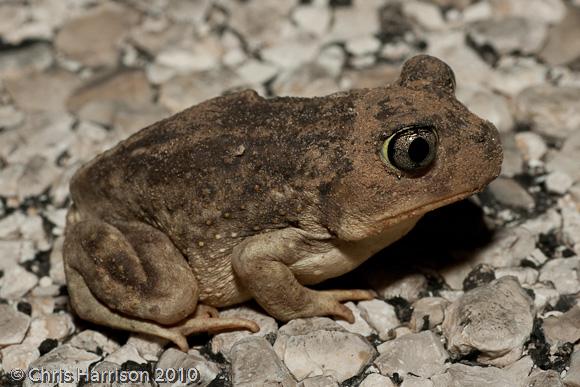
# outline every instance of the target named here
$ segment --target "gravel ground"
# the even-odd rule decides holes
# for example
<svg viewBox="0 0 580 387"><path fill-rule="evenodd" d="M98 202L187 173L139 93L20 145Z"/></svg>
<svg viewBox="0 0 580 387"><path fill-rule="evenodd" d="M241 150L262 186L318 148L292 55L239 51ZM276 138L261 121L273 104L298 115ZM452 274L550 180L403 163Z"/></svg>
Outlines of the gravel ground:
<svg viewBox="0 0 580 387"><path fill-rule="evenodd" d="M196 368L202 386L378 386L469 387L580 386L580 0L438 0L434 1L342 0L281 1L277 0L135 0L113 1L81 0L1 0L0 5L0 386L59 385L55 383L18 382L14 369L39 368L72 373L75 369L143 371ZM190 338L191 350L186 354L150 338L93 326L76 318L69 308L62 262L62 243L70 177L81 164L146 125L223 92L250 87L267 96L282 95L315 96L352 88L381 86L395 79L404 59L423 51L449 62L457 75L458 98L477 114L492 121L501 132L505 155L501 176L479 196L429 214L407 238L331 285L372 287L379 295L376 300L348 304L356 316L354 325L325 318L302 319L283 324L266 315L252 303L221 312L253 319L262 327L259 333L236 332ZM156 383L143 381L139 385L152 386Z"/></svg>

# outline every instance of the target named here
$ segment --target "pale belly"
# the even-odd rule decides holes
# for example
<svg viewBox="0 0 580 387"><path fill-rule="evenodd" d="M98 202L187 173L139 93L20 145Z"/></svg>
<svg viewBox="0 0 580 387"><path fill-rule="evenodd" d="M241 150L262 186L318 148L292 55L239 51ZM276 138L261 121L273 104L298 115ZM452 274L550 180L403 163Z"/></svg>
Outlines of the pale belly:
<svg viewBox="0 0 580 387"><path fill-rule="evenodd" d="M386 230L382 233L357 242L343 242L339 241L329 244L329 249L322 253L312 254L299 260L291 265L290 268L300 283L306 285L319 283L327 279L337 277L351 271L367 260L368 258L399 239L408 233L415 225L422 216L417 216L401 222Z"/></svg>

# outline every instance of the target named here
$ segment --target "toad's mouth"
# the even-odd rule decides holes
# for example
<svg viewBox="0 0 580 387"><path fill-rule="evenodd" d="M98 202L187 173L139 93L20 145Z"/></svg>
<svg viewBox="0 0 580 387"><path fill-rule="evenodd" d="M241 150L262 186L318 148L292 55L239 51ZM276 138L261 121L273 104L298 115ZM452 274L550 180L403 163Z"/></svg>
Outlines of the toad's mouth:
<svg viewBox="0 0 580 387"><path fill-rule="evenodd" d="M471 190L462 192L439 200L425 205L419 206L398 214L380 218L378 219L378 223L382 225L386 228L388 228L408 219L420 217L429 212L444 206L464 199L472 195L482 191L485 186Z"/></svg>

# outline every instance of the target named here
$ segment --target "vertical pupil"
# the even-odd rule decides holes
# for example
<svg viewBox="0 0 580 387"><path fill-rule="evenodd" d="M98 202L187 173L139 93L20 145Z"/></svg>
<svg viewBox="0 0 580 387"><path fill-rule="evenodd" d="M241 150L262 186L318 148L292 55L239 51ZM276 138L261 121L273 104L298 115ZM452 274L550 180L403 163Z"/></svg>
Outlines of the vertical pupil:
<svg viewBox="0 0 580 387"><path fill-rule="evenodd" d="M424 161L427 157L429 153L430 147L428 142L424 138L418 137L411 141L408 150L409 159L415 163L420 163Z"/></svg>

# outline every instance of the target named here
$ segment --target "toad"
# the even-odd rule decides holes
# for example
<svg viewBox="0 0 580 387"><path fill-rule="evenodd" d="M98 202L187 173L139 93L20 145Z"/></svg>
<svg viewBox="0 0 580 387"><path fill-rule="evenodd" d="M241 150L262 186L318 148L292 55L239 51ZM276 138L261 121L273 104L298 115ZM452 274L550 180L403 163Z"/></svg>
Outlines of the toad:
<svg viewBox="0 0 580 387"><path fill-rule="evenodd" d="M309 286L353 270L372 255L405 235L426 212L470 196L484 188L501 171L502 151L497 130L491 123L476 116L454 98L455 80L452 70L441 60L421 54L405 62L398 80L390 86L348 91L317 98L262 98L253 91L243 91L211 99L139 131L80 168L69 185L73 204L68 212L64 249L65 269L72 306L81 318L110 327L167 338L186 351L188 334L236 329L259 330L254 322L239 318L220 318L216 309L253 299L270 315L281 321L316 316L331 316L353 322L353 314L342 302L373 299L372 290L313 290Z"/></svg>

